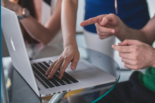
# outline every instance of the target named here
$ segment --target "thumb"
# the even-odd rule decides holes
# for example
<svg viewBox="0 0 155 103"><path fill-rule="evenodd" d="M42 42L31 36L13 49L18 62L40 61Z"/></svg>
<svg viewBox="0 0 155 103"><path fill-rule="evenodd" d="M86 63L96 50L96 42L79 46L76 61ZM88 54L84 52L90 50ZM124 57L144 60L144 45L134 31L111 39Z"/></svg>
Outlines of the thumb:
<svg viewBox="0 0 155 103"><path fill-rule="evenodd" d="M76 69L77 65L79 60L77 56L75 56L71 64L71 69L74 70Z"/></svg>
<svg viewBox="0 0 155 103"><path fill-rule="evenodd" d="M103 18L101 23L99 24L102 25L107 25L105 24L110 23L112 25L116 25L118 22L118 17L114 14L109 14L104 17Z"/></svg>
<svg viewBox="0 0 155 103"><path fill-rule="evenodd" d="M107 17L103 17L103 18L100 24L102 26L106 25L108 22L108 18Z"/></svg>

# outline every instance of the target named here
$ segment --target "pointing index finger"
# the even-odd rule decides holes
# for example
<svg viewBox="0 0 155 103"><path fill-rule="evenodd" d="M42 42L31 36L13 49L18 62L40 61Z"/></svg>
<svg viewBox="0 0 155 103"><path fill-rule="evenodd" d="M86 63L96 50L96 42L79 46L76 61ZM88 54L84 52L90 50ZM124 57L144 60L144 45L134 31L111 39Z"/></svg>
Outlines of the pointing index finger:
<svg viewBox="0 0 155 103"><path fill-rule="evenodd" d="M91 18L80 23L82 24L79 25L83 26L86 26L92 24L99 23L103 20L101 19L106 15L102 15L100 16L96 16L98 17Z"/></svg>

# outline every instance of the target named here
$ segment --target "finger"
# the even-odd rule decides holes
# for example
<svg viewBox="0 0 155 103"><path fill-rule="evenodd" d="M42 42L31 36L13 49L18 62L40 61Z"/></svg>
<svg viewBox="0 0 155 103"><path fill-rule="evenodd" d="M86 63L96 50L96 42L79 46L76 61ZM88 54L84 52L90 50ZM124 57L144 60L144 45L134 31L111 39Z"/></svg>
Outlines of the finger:
<svg viewBox="0 0 155 103"><path fill-rule="evenodd" d="M108 33L98 32L97 30L97 33L100 37L105 36L112 36L114 34Z"/></svg>
<svg viewBox="0 0 155 103"><path fill-rule="evenodd" d="M131 46L122 46L112 45L112 48L117 51L120 52L126 52L127 53L132 52L132 50Z"/></svg>
<svg viewBox="0 0 155 103"><path fill-rule="evenodd" d="M104 26L105 25L108 23L108 19L105 15L105 18L104 16L100 24L100 25Z"/></svg>
<svg viewBox="0 0 155 103"><path fill-rule="evenodd" d="M124 64L125 67L131 69L136 70L141 69L137 66L130 65L128 64Z"/></svg>
<svg viewBox="0 0 155 103"><path fill-rule="evenodd" d="M74 70L76 69L79 59L79 57L75 55L75 56L72 63L71 64L71 69Z"/></svg>
<svg viewBox="0 0 155 103"><path fill-rule="evenodd" d="M96 33L100 36L98 37L110 36L113 34L103 33L98 32Z"/></svg>
<svg viewBox="0 0 155 103"><path fill-rule="evenodd" d="M103 18L101 23L99 24L101 25L105 25L109 22L114 22L116 18L116 15L112 14L108 14L110 15L107 15Z"/></svg>
<svg viewBox="0 0 155 103"><path fill-rule="evenodd" d="M50 72L49 76L48 74L48 79L52 78L55 73L60 67L62 65L63 59L61 59L57 61Z"/></svg>
<svg viewBox="0 0 155 103"><path fill-rule="evenodd" d="M122 46L123 45L130 45L141 44L141 42L137 40L125 40L121 43L118 44Z"/></svg>
<svg viewBox="0 0 155 103"><path fill-rule="evenodd" d="M134 65L132 66L138 65L138 62L137 61L128 59L122 58L122 62L124 62L125 64Z"/></svg>
<svg viewBox="0 0 155 103"><path fill-rule="evenodd" d="M60 72L59 73L59 79L61 79L65 71L69 64L71 60L69 61L65 61L67 60L63 61Z"/></svg>
<svg viewBox="0 0 155 103"><path fill-rule="evenodd" d="M115 30L110 28L104 27L100 25L97 23L95 25L97 29L97 31L103 33L114 34L115 32Z"/></svg>
<svg viewBox="0 0 155 103"><path fill-rule="evenodd" d="M96 23L100 23L102 19L105 15L101 15L93 18L91 18L82 22L81 23L80 25L83 26L85 26Z"/></svg>
<svg viewBox="0 0 155 103"><path fill-rule="evenodd" d="M121 42L122 43L118 43L119 46L129 46L125 44Z"/></svg>
<svg viewBox="0 0 155 103"><path fill-rule="evenodd" d="M110 37L109 35L104 35L106 36L99 36L100 39L104 39Z"/></svg>
<svg viewBox="0 0 155 103"><path fill-rule="evenodd" d="M122 58L131 60L135 60L133 54L134 53L119 53L119 56Z"/></svg>
<svg viewBox="0 0 155 103"><path fill-rule="evenodd" d="M58 60L56 60L56 61L52 63L52 64L48 69L46 72L45 76L46 74L46 76L49 75L50 72L55 64Z"/></svg>

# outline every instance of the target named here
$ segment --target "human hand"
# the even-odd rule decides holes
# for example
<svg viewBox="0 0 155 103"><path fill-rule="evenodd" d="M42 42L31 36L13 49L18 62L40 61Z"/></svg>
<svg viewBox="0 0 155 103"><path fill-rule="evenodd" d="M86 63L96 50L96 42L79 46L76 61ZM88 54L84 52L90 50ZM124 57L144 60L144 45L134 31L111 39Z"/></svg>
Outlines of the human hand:
<svg viewBox="0 0 155 103"><path fill-rule="evenodd" d="M22 15L22 7L17 4L14 3L9 1L10 0L1 0L1 6L2 6L13 11L18 15Z"/></svg>
<svg viewBox="0 0 155 103"><path fill-rule="evenodd" d="M102 15L92 18L89 19L82 22L81 25L82 26L86 26L92 24L96 23L95 24L97 31L98 34L100 39L104 39L116 34L119 34L121 31L121 29L122 31L124 26L125 28L125 25L116 15L112 14L108 14L106 15Z"/></svg>
<svg viewBox="0 0 155 103"><path fill-rule="evenodd" d="M68 66L69 63L72 62L71 65L71 69L74 70L75 70L79 60L80 56L78 49L78 47L76 46L70 45L72 46L69 46L65 47L63 52L58 59L59 60L57 60L50 66L45 75L48 76L48 79L52 78L56 71L60 68L59 77L59 79L61 79L63 75L63 74Z"/></svg>
<svg viewBox="0 0 155 103"><path fill-rule="evenodd" d="M114 49L119 52L119 56L122 58L122 62L126 63L125 64L125 68L126 67L130 69L137 70L142 69L148 67L155 67L155 49L154 49L149 45L139 41L135 40L126 40L124 41L117 46L118 45L114 45L112 46L113 48Z"/></svg>

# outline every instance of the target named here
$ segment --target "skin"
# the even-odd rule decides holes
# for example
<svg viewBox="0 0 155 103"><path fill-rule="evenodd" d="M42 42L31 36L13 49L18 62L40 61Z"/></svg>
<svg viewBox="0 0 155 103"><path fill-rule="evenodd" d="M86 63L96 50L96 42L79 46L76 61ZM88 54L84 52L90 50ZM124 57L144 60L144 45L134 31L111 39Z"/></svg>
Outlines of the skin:
<svg viewBox="0 0 155 103"><path fill-rule="evenodd" d="M124 42L117 44L119 45L113 45L112 48L119 52L119 56L122 58L122 62L124 62L125 67L135 70L144 69L142 68L151 67L155 67L155 49L150 46L151 45L152 45L155 39L155 17L154 17L147 23L145 27L144 26L141 30L137 30L127 27L116 15L112 14L107 14L109 15L104 15L95 17L85 21L81 23L81 26L85 26L87 25L94 24L95 23L99 37L101 38L99 39L104 39L109 37L112 35L114 35Z"/></svg>
<svg viewBox="0 0 155 103"><path fill-rule="evenodd" d="M61 21L64 43L64 50L62 54L60 56L58 60L57 60L50 66L45 75L47 75L49 79L54 75L57 69L61 68L60 72L59 79L61 79L65 70L70 62L72 62L71 65L71 69L74 70L75 70L79 60L80 55L78 49L75 36L76 32L75 33L76 21L76 17L78 4L78 0L58 0L58 2L55 10L54 13L48 22L45 27L41 25L34 19L30 16L21 20L20 21L28 32L29 32L31 36L45 45L54 37L56 32L59 30L60 26L60 21ZM17 12L15 8L14 11L16 11L17 15L21 15L18 13L21 13L21 9L20 6L16 6L18 5L12 7L18 7ZM5 7L9 4L11 3L9 2L8 4L7 0L2 0L1 3L3 3ZM32 28L32 26L34 27L36 28ZM62 1L62 6L61 4ZM12 9L11 7L10 9ZM61 15L60 13L61 11ZM53 25L54 24L56 25Z"/></svg>
<svg viewBox="0 0 155 103"><path fill-rule="evenodd" d="M70 62L72 62L71 65L71 69L74 70L75 70L79 60L80 56L78 49L78 47L76 41L76 28L75 30L76 26L76 19L78 3L78 0L63 0L62 3L61 22L63 35L64 45L64 50L63 52L58 59L59 60L57 60L52 64L48 70L45 75L47 75L49 79L52 78L52 77L55 73L57 69L61 68L60 71L59 75L59 79L61 79L63 75L63 74L67 67Z"/></svg>
<svg viewBox="0 0 155 103"><path fill-rule="evenodd" d="M38 21L31 16L31 15L27 17L20 20L20 22L28 33L29 33L31 37L35 39L44 45L48 44L54 37L60 29L61 27L61 4L62 0L58 0L58 2L57 2L55 10L52 15L48 21L45 25L46 26L41 25ZM22 7L19 5L11 2L7 0L1 0L1 5L9 9L14 11L17 15L21 15L22 13Z"/></svg>

